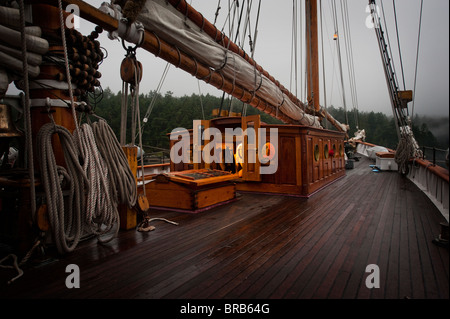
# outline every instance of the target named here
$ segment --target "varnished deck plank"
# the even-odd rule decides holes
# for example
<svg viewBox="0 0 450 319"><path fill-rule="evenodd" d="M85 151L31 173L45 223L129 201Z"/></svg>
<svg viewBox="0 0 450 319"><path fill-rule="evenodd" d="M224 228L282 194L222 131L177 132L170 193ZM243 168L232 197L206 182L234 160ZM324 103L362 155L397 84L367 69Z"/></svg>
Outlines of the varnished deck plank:
<svg viewBox="0 0 450 319"><path fill-rule="evenodd" d="M429 200L417 187L394 172L375 173L367 166L371 163L364 159L344 177L308 199L275 195L241 194L238 201L194 215L163 211L152 211L152 216L165 218L178 222L176 226L159 221L154 223L156 230L149 233L140 233L133 230L121 232L118 238L107 244L101 245L94 239L83 241L75 252L46 265L24 268L25 275L10 286L0 283L0 298L263 298L284 298L288 299L329 298L384 298L391 299L414 298L449 298L448 274L449 270L448 250L430 242L439 232L439 222L445 220ZM67 289L65 285L65 266L72 263L80 267L81 289ZM365 285L367 264L377 264L380 269L380 289L368 289ZM15 274L9 270L0 270L0 280L5 281Z"/></svg>

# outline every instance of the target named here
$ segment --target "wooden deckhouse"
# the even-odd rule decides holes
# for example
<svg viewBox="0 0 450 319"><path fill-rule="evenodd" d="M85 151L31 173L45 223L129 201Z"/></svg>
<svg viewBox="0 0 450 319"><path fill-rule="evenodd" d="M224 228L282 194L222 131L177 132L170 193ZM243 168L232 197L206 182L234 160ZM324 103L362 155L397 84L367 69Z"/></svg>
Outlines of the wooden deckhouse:
<svg viewBox="0 0 450 319"><path fill-rule="evenodd" d="M208 145L209 139L200 144L194 140L194 130L186 131L190 142L190 161L177 163L171 161L169 174L164 174L167 178L158 177L152 182L147 184L150 205L162 207L197 210L206 208L205 204L199 203L195 204L195 197L203 187L208 189L209 196L217 199L207 201L211 206L231 200L235 198L235 191L281 194L304 197L309 197L319 190L345 175L344 141L345 133L295 125L278 125L261 123L259 116L250 116L246 117L225 117L201 122L203 128L216 128L221 132L222 140L216 142L216 151L223 152L221 157L222 161L205 161L205 157L217 155L217 153L203 154L201 163L193 163L193 152L199 148L203 149ZM258 157L255 161L250 160L256 145L250 141L253 137L243 136L241 143L238 137L234 137L232 145L227 145L225 135L227 129L241 128L244 132L248 127L253 127L257 135L260 128L265 130L266 136L259 145L278 145L269 150L271 160L265 163L261 163ZM215 176L192 179L192 173L224 171L224 175ZM225 163L225 151L233 151L234 163ZM276 165L275 171L265 174L261 166ZM271 130L277 130L277 143L271 143L270 136ZM171 140L171 149L181 142L182 136L177 140ZM186 200L180 202L180 194L192 194L192 196L186 196ZM254 136L254 140L258 140L258 136ZM240 157L243 161L235 160ZM167 187L168 182L173 185ZM165 187L167 191L160 191Z"/></svg>

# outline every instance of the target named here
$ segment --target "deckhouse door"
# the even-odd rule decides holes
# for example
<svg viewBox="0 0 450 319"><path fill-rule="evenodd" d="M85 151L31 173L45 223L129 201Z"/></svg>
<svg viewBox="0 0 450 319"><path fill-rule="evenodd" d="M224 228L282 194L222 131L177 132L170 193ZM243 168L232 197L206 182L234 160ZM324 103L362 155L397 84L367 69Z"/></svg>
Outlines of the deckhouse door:
<svg viewBox="0 0 450 319"><path fill-rule="evenodd" d="M260 115L250 115L252 116L242 117L242 129L244 133L243 140L243 149L244 153L243 168L243 175L242 173L243 180L252 181L261 181L260 168L260 164L258 156L258 133L260 126Z"/></svg>
<svg viewBox="0 0 450 319"><path fill-rule="evenodd" d="M194 125L197 125L197 127L194 127L193 144L193 155L194 169L206 168L210 167L209 161L206 162L202 160L204 156L211 156L208 154L203 154L203 150L205 146L210 142L210 136L203 136L206 129L210 127L210 120L198 120L194 121Z"/></svg>

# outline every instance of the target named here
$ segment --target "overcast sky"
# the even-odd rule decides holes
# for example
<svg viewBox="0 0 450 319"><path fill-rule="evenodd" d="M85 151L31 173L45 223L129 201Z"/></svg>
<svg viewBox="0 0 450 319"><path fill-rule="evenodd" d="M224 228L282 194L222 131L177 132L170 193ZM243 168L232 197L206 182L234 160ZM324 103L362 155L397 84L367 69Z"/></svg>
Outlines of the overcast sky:
<svg viewBox="0 0 450 319"><path fill-rule="evenodd" d="M424 0L420 48L417 75L415 113L443 116L449 115L449 0ZM366 11L368 0L347 0L348 8L358 105L359 110L392 113L378 47L374 30L366 27L366 20L369 15ZM301 92L304 83L298 83L297 91L291 82L292 67L291 61L293 0L280 0L274 1L262 0L258 33L254 60L284 85L304 101ZM419 21L420 0L395 0L397 15L399 36L406 84L406 89L413 89ZM324 45L327 98L327 105L343 106L339 68L337 62L336 43L333 39L334 30L331 12L331 0L323 0L322 5L323 11ZM120 42L109 40L104 32L99 39L108 52L108 57L100 67L102 88L108 87L114 92L121 91L120 63L124 56L124 51ZM156 89L167 62L140 48L137 53L138 60L142 62L144 69L140 92L145 93ZM160 93L172 91L176 97L199 92L198 80L172 65ZM397 41L393 13L393 0L383 1L400 89L404 89L398 57ZM209 20L213 23L218 0L191 0L191 5ZM348 86L349 80L345 49L341 48L344 71L345 92L347 108L354 108ZM217 27L222 30L228 9L228 0L222 0ZM200 80L200 92L222 97L222 92ZM85 36L93 30L93 25L82 20L80 30ZM340 35L343 31L341 16L341 0L336 0L337 5ZM256 9L258 1L254 0L251 22L254 31ZM86 0L97 9L103 0ZM320 103L324 105L323 91L322 89ZM243 49L249 52L248 41ZM381 0L376 2L381 8ZM341 47L345 43L341 39ZM303 5L305 1L298 1ZM411 110L412 101L409 105Z"/></svg>

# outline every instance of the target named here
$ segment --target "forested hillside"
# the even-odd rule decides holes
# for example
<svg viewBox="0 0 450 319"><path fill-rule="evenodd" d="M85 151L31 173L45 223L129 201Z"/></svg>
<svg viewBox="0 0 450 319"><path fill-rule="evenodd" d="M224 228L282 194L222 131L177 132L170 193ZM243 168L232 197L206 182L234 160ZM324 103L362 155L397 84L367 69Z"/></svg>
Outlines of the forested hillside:
<svg viewBox="0 0 450 319"><path fill-rule="evenodd" d="M200 96L194 93L190 96L174 97L172 92L166 92L164 95L153 92L146 94L140 94L139 103L141 111L141 121L149 111L149 107L153 100L153 106L143 129L143 144L168 149L169 147L169 138L167 134L177 127L191 129L194 119L212 119L212 110L220 108L223 99L208 94ZM120 125L121 103L121 92L115 94L106 88L103 93L103 97L95 107L95 113L105 119L116 133L119 138ZM268 123L283 123L278 120L271 117L251 107L247 107L246 115L261 114L261 121ZM232 112L242 112L243 104L233 99L232 104ZM223 110L229 110L230 104L230 100L225 96L222 107ZM130 130L127 130L128 134L127 141L131 141ZM129 114L128 118L129 122L127 127L130 128L130 108L128 108Z"/></svg>
<svg viewBox="0 0 450 319"><path fill-rule="evenodd" d="M148 112L148 121L144 124L143 135L143 144L167 149L169 145L169 139L167 135L176 127L180 127L188 129L192 128L192 120L197 119L212 119L212 110L222 106L222 110L230 110L230 101L226 95L224 99L210 95L201 95L194 94L190 96L176 97L169 91L163 95L153 92L140 95L139 101L141 112L141 121ZM395 149L398 141L393 116L378 112L360 112L356 115L355 111L350 111L345 114L344 109L340 108L329 107L328 111L338 120L342 123L348 123L351 128L348 136L352 137L358 124L360 129L366 129L366 141ZM413 129L419 145L433 146L448 149L448 118L432 119L415 115ZM120 127L121 93L114 93L107 88L103 92L102 98L97 99L95 106L95 113L107 120L118 136ZM268 123L281 123L281 122L249 106L246 111L246 115L261 114L261 121ZM232 112L243 112L243 103L232 99ZM430 129L430 125L441 128L440 136L435 136ZM323 126L330 129L335 129L324 121ZM149 107L153 102L153 108ZM130 142L130 137L126 140Z"/></svg>
<svg viewBox="0 0 450 319"><path fill-rule="evenodd" d="M343 108L339 108L329 107L328 110L336 119L342 123L348 123L350 126L349 136L352 137L357 129L357 125L361 129L365 129L366 133L366 141L374 144L381 145L390 148L395 149L398 141L394 119L392 115L387 115L380 112L364 112L348 111L346 116ZM432 118L424 116L420 116L416 114L413 120L413 131L416 139L420 146L437 147L437 148L446 149L449 147L449 118ZM328 125L324 122L324 126Z"/></svg>

